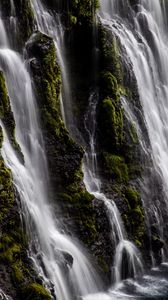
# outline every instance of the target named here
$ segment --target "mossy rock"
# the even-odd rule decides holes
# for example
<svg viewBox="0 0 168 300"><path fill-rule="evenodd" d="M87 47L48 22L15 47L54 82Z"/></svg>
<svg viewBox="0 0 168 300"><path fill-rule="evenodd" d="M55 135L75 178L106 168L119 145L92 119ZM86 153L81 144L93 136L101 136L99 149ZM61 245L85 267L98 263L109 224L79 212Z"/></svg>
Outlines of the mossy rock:
<svg viewBox="0 0 168 300"><path fill-rule="evenodd" d="M107 71L103 73L102 72L100 79L101 83L101 87L104 88L106 95L106 96L110 97L115 100L117 101L120 97L120 91L116 77L111 73L111 72Z"/></svg>
<svg viewBox="0 0 168 300"><path fill-rule="evenodd" d="M128 187L125 191L125 200L127 204L127 211L125 212L124 221L127 229L131 234L132 238L138 247L142 247L143 243L144 243L145 229L145 225L144 208L143 208L140 194L134 186L128 186Z"/></svg>
<svg viewBox="0 0 168 300"><path fill-rule="evenodd" d="M116 104L115 100L112 99L108 97L108 98L104 99L101 104L99 110L99 123L100 135L101 143L106 150L108 151L106 152L111 152L112 150L117 152L118 149L121 148L123 141L123 109Z"/></svg>
<svg viewBox="0 0 168 300"><path fill-rule="evenodd" d="M44 287L37 283L33 283L29 285L28 284L27 291L28 294L26 295L30 298L28 299L35 300L51 300L51 295L49 293Z"/></svg>
<svg viewBox="0 0 168 300"><path fill-rule="evenodd" d="M81 25L85 24L86 25L92 23L95 17L96 10L98 9L99 5L99 1L97 0L92 1L88 0L82 0L80 1L76 0L72 0L70 6L70 11L71 15L75 17L77 21L74 23L83 24Z"/></svg>
<svg viewBox="0 0 168 300"><path fill-rule="evenodd" d="M56 49L53 40L49 37L39 32L34 34L27 45L27 50L28 54L31 59L31 69L35 87L35 91L37 96L39 110L43 134L46 148L46 152L48 159L49 168L51 181L54 181L53 186L57 186L57 191L63 186L72 183L76 178L77 171L81 169L81 161L83 154L83 150L71 138L65 126L61 117L60 106L61 75L56 57Z"/></svg>
<svg viewBox="0 0 168 300"><path fill-rule="evenodd" d="M9 98L4 76L2 71L0 69L0 118L4 124L6 129L11 143L18 156L21 160L23 163L24 159L23 154L22 155L21 149L19 145L16 140L15 135L15 122L13 114L10 103L10 99Z"/></svg>
<svg viewBox="0 0 168 300"><path fill-rule="evenodd" d="M140 196L139 192L133 187L128 187L125 193L125 195L129 203L129 204L133 210L140 202L141 204Z"/></svg>
<svg viewBox="0 0 168 300"><path fill-rule="evenodd" d="M115 155L108 153L104 153L105 164L104 167L107 168L107 172L115 182L122 183L128 183L128 178L129 180L128 173L128 169L127 165L126 165L123 157Z"/></svg>

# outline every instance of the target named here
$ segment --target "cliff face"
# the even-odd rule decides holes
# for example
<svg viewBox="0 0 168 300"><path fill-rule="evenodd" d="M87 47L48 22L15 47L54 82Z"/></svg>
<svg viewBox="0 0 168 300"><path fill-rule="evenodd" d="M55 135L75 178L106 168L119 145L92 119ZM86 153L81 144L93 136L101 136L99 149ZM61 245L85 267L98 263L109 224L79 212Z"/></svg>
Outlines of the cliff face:
<svg viewBox="0 0 168 300"><path fill-rule="evenodd" d="M96 144L99 172L104 193L115 201L120 211L130 239L143 251L148 247L147 242L148 236L145 228L144 209L142 204L140 182L150 165L142 152L135 125L129 120L123 108L122 100L127 99L144 133L146 142L150 148L148 137L143 119L143 114L139 99L136 80L131 66L124 55L124 50L115 36L107 29L96 21L96 10L99 6L98 1L63 1L57 5L52 1L43 1L53 13L60 12L65 29L65 55L68 62L69 79L72 90L72 113L75 125L83 137L82 141L74 134L74 141L62 121L60 105L61 75L56 51L53 40L44 34L37 32L30 0L16 1L15 5L15 15L18 26L15 40L11 37L13 47L22 53L25 46L26 50L26 57L29 61L32 80L37 101L47 158L51 184L50 195L55 211L60 207L65 231L71 232L81 240L93 255L106 281L110 282L111 263L114 255L114 246L110 241L110 226L108 222L104 205L87 192L83 183L83 176L81 167L84 154L84 146L87 150L89 146L88 137L84 123L85 117L88 107L88 102L91 92L99 93L96 114ZM26 233L22 228L20 219L19 196L12 183L11 173L5 166L2 157L0 157L0 231L1 236L0 251L1 270L0 287L6 286L6 293L10 295L15 299L27 299L30 292L33 299L52 299L43 287L27 255L28 241ZM15 139L14 132L15 125L5 84L4 76L0 72L0 117L8 132L10 139L20 158L24 161L20 148ZM1 0L1 7L2 15L9 29L9 18L11 14L11 1ZM163 244L153 228L152 244L157 257ZM2 147L3 135L1 129L0 142Z"/></svg>

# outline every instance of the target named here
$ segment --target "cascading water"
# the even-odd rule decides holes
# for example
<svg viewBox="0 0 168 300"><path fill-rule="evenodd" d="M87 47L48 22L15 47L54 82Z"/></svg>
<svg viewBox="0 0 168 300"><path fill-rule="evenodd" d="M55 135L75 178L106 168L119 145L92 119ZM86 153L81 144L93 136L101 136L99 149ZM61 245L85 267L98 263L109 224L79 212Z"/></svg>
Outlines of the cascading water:
<svg viewBox="0 0 168 300"><path fill-rule="evenodd" d="M163 264L161 268L153 270L150 275L145 275L135 280L129 278L121 283L122 275L123 259L127 257L127 267L131 268L129 273L139 274L142 269L139 253L133 244L128 241L119 212L114 202L106 197L101 191L101 183L98 177L95 132L96 125L95 120L98 93L93 93L90 98L88 112L86 116L86 131L89 137L90 144L85 156L84 171L84 181L87 188L97 199L104 202L111 227L112 239L115 243L116 251L114 259L115 279L118 284L114 286L105 294L97 292L101 286L95 272L78 243L62 233L60 223L54 220L51 206L48 200L48 189L49 181L45 154L36 107L36 103L31 84L30 76L20 56L9 48L9 44L3 22L0 18L1 35L0 40L0 65L5 75L13 112L16 123L16 137L24 155L25 165L20 161L11 144L3 124L4 141L2 150L2 154L7 165L12 171L15 186L19 192L31 242L34 246L29 250L37 269L44 279L44 283L48 286L52 285L57 299L72 300L80 298L87 300L105 300L137 298L146 299L168 299L162 295L168 295L168 286L167 265ZM167 206L168 179L166 150L168 145L167 132L168 116L167 118L168 80L166 75L168 64L168 41L166 31L166 1L152 0L139 0L135 11L129 6L129 1L123 0L101 0L101 11L99 17L103 25L111 29L120 40L132 62L137 80L141 99L150 139L155 168L162 178L165 191L165 202ZM64 86L63 98L68 99L66 92L70 95L70 90L64 58L62 54L63 47L62 42L62 28L59 22L55 22L54 18L43 6L40 1L32 0L32 4L35 12L39 29L54 38L61 67ZM72 126L72 113L69 109L70 105L65 101L61 108L68 128ZM161 210L155 204L153 208L159 226L162 214ZM123 106L127 111L129 119L132 115L123 99ZM11 0L11 14L15 16L15 9L13 1ZM7 299L11 297L4 295ZM0 296L4 293L0 291Z"/></svg>
<svg viewBox="0 0 168 300"><path fill-rule="evenodd" d="M0 47L6 47L8 44L8 40L4 26L2 19L0 17L0 30L1 34L0 41Z"/></svg>
<svg viewBox="0 0 168 300"><path fill-rule="evenodd" d="M19 160L10 142L3 123L1 125L3 129L4 139L2 150L2 155L6 164L12 171L14 183L19 193L26 221L28 231L33 247L31 247L30 252L37 269L44 279L45 283L54 290L54 294L57 299L72 300L92 292L97 291L101 284L97 275L81 248L77 242L72 242L71 238L60 232L58 228L60 227L52 214L52 209L49 203L48 198L49 193L48 186L48 176L46 159L40 127L37 112L35 99L32 88L29 74L21 58L13 51L5 47L6 38L0 50L0 67L4 72L16 124L16 137L24 156L24 165Z"/></svg>
<svg viewBox="0 0 168 300"><path fill-rule="evenodd" d="M38 28L40 31L53 38L56 47L58 60L61 67L61 72L63 81L63 85L62 90L60 97L61 111L64 122L67 128L73 132L75 129L74 130L73 118L71 108L72 105L71 100L71 95L68 77L67 73L68 74L65 61L64 49L63 45L64 35L64 31L62 26L60 20L59 14L57 14L57 18L53 17L55 16L45 8L41 1L33 0L31 0L33 9L35 13ZM65 106L65 104L68 109L66 111L64 107ZM62 96L64 99L64 101L62 101Z"/></svg>
<svg viewBox="0 0 168 300"><path fill-rule="evenodd" d="M85 117L85 128L87 133L89 137L89 148L85 154L85 159L83 167L84 178L84 182L86 187L88 191L94 195L98 200L103 201L106 208L107 214L111 228L111 240L115 247L115 253L113 267L114 272L113 277L114 275L113 281L117 284L122 280L123 276L136 276L143 272L143 263L142 265L140 254L138 250L134 245L134 244L127 240L127 236L124 227L119 211L114 201L108 198L102 193L101 188L101 182L98 177L98 173L96 149L96 141L95 137L96 127L96 108L98 101L97 96L98 98L97 92L90 95L88 110ZM125 271L124 263L124 259L127 266Z"/></svg>
<svg viewBox="0 0 168 300"><path fill-rule="evenodd" d="M152 149L152 155L155 169L162 179L165 196L165 204L167 208L168 177L168 173L167 169L168 163L167 149L168 145L168 133L167 126L168 120L167 113L168 105L167 101L168 97L168 81L167 77L168 57L167 53L168 45L166 12L165 11L165 1L138 1L134 11L126 0L125 4L121 1L112 1L115 8L112 12L107 5L107 1L101 0L101 8L100 19L104 26L108 26L116 35L125 49L132 63L137 80L139 92L149 136ZM164 210L162 208L151 203L151 208L155 215L161 220L163 217ZM124 4L125 15L123 19L120 17L124 16L120 12ZM161 233L163 230L161 227L160 229Z"/></svg>
<svg viewBox="0 0 168 300"><path fill-rule="evenodd" d="M138 1L134 2L134 7L132 8L129 1L110 0L112 1L101 0L101 7L99 17L102 24L110 29L117 36L120 41L132 63L138 85L139 92L152 149L152 155L154 164L155 172L159 174L162 179L165 195L163 209L159 203L153 204L149 201L146 206L151 205L158 226L161 227L162 219L165 214L165 207L167 211L168 163L167 159L168 139L168 129L167 131L168 117L167 111L168 103L168 82L167 78L168 46L167 27L166 1L160 1L156 0L152 1ZM128 299L132 294L134 299L140 298L145 299L167 299L167 283L167 270L162 268L167 267L164 263L161 267L153 270L150 275L144 276L138 281L127 280L115 291L110 291L106 294L85 297L87 300L94 299L116 299L117 295L122 299ZM128 106L128 104L123 102L123 106L127 111L128 116L132 119L133 115ZM161 236L164 236L163 228L160 228ZM142 148L146 151L144 143ZM136 122L136 117L133 121Z"/></svg>
<svg viewBox="0 0 168 300"><path fill-rule="evenodd" d="M12 300L12 298L4 293L0 288L0 295L1 299L10 300Z"/></svg>
<svg viewBox="0 0 168 300"><path fill-rule="evenodd" d="M91 111L91 116L87 117L92 121L91 128L86 127L86 131L88 132L90 140L90 153L86 153L86 163L83 168L84 174L84 182L87 190L91 193L98 199L104 201L107 211L112 229L113 234L112 235L115 239L116 253L114 261L114 268L115 272L114 277L116 282L119 282L122 278L122 268L123 256L125 252L128 258L128 274L134 274L135 276L141 272L142 272L143 268L140 258L140 254L134 245L130 242L126 240L126 234L122 228L123 226L119 212L114 202L106 198L105 195L100 192L100 181L97 177L97 172L96 167L97 163L95 147L95 123L96 103L97 93L90 96L90 102L91 106L88 111ZM61 26L58 18L57 24L54 18L43 6L40 1L33 0L32 4L35 11L39 30L50 36L54 39L61 67L63 80L64 90L70 89L67 79L66 72L67 71L65 66L64 57L62 53L63 49L63 34L62 30L60 31ZM64 117L65 115L65 122L70 130L71 125L69 125L73 123L73 113L71 107L67 103L65 98L65 102L62 106L62 112ZM68 96L71 94L68 92ZM66 119L68 117L68 122ZM91 160L89 157L90 154Z"/></svg>

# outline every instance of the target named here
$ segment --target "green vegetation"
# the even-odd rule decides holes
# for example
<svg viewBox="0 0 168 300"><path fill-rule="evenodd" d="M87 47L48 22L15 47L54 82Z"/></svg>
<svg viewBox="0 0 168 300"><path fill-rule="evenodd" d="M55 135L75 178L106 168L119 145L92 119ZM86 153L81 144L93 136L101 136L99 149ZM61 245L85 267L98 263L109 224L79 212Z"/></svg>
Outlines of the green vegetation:
<svg viewBox="0 0 168 300"><path fill-rule="evenodd" d="M142 205L141 198L139 192L132 186L128 186L128 187L125 192L125 200L127 204L127 210L126 214L127 218L125 219L126 227L129 228L129 231L134 241L138 247L141 247L144 236L145 231L144 216L144 211Z"/></svg>
<svg viewBox="0 0 168 300"><path fill-rule="evenodd" d="M81 21L82 25L84 22L87 26L90 23L92 23L95 15L96 10L99 6L99 1L97 0L92 0L94 1L88 0L72 0L71 3L70 9L71 13L71 19L75 17L76 21L75 23L79 22L78 23L78 25Z"/></svg>
<svg viewBox="0 0 168 300"><path fill-rule="evenodd" d="M102 143L107 150L109 151L113 149L117 151L119 147L121 147L123 140L123 109L118 107L115 101L109 98L107 98L102 101L102 103L100 107L100 115L99 119L100 123L100 127L102 135Z"/></svg>
<svg viewBox="0 0 168 300"><path fill-rule="evenodd" d="M6 129L9 136L10 141L13 147L16 151L19 157L22 161L24 160L23 155L21 151L20 147L15 138L15 123L12 111L6 85L4 76L2 71L0 71L0 118L4 124Z"/></svg>
<svg viewBox="0 0 168 300"><path fill-rule="evenodd" d="M124 158L123 158L119 156L107 153L104 153L105 163L107 170L108 174L110 174L113 179L114 181L115 179L115 183L128 183L128 168L124 161Z"/></svg>

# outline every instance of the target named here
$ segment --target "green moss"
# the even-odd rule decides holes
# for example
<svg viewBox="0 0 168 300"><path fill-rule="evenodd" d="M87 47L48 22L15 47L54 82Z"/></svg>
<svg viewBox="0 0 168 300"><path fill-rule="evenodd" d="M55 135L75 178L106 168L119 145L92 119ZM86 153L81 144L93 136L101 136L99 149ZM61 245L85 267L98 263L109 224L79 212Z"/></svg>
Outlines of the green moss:
<svg viewBox="0 0 168 300"><path fill-rule="evenodd" d="M15 135L15 124L14 117L12 112L9 98L6 85L4 76L2 71L0 71L0 118L4 124L6 129L9 136L10 141L13 147L14 148L21 159L22 161L24 160L23 155L21 151L20 147L16 140ZM2 142L2 137L1 140Z"/></svg>
<svg viewBox="0 0 168 300"><path fill-rule="evenodd" d="M136 189L135 187L131 186L130 186L126 189L125 194L125 202L127 205L127 209L126 216L124 219L124 221L129 232L131 232L132 236L132 237L134 241L138 247L141 247L145 232L144 215L144 208L143 210L140 194Z"/></svg>
<svg viewBox="0 0 168 300"><path fill-rule="evenodd" d="M86 24L92 23L95 16L95 14L96 10L99 8L99 1L97 0L89 1L91 0L73 0L71 3L70 10L72 14L76 17L78 23L88 23Z"/></svg>
<svg viewBox="0 0 168 300"><path fill-rule="evenodd" d="M140 195L134 187L128 187L125 193L126 198L127 198L130 205L133 210L139 203L141 203L140 199Z"/></svg>
<svg viewBox="0 0 168 300"><path fill-rule="evenodd" d="M33 283L29 285L28 285L27 289L29 298L32 300L50 300L52 299L50 294L48 292L44 287L37 283Z"/></svg>
<svg viewBox="0 0 168 300"><path fill-rule="evenodd" d="M134 123L132 123L130 129L130 134L132 141L134 144L138 144L139 140L138 142L138 137L136 128Z"/></svg>
<svg viewBox="0 0 168 300"><path fill-rule="evenodd" d="M117 36L113 36L112 41L112 48L111 50L112 54L113 72L114 76L117 78L118 82L122 83L123 81L123 71L120 57L118 41L116 37Z"/></svg>
<svg viewBox="0 0 168 300"><path fill-rule="evenodd" d="M59 196L60 200L65 204L67 208L71 203L71 207L69 212L76 225L78 229L78 233L85 244L89 247L95 243L98 237L98 227L96 217L94 211L94 207L92 202L94 198L94 196L88 193L84 188L80 188L78 184L76 183L67 187L66 192L60 194Z"/></svg>
<svg viewBox="0 0 168 300"><path fill-rule="evenodd" d="M102 143L109 153L113 148L113 152L114 151L120 148L122 144L124 136L123 135L123 109L119 107L118 106L114 100L108 97L109 98L104 99L101 104L99 113L99 117L101 132Z"/></svg>
<svg viewBox="0 0 168 300"><path fill-rule="evenodd" d="M70 25L72 26L77 24L77 17L74 16L70 14Z"/></svg>
<svg viewBox="0 0 168 300"><path fill-rule="evenodd" d="M100 55L101 69L111 72L116 78L119 84L123 86L123 80L124 74L121 62L121 59L118 40L115 35L112 35L111 31L99 24L99 40L100 46L99 44L100 50Z"/></svg>
<svg viewBox="0 0 168 300"><path fill-rule="evenodd" d="M123 183L127 183L128 181L128 170L127 166L124 161L124 158L120 157L121 156L114 155L107 153L104 154L105 162L105 167L107 168L108 172L116 182Z"/></svg>
<svg viewBox="0 0 168 300"><path fill-rule="evenodd" d="M103 73L102 72L101 79L101 83L103 88L103 85L106 93L106 95L107 95L111 97L112 99L117 100L118 100L120 96L120 92L117 81L116 77L114 75L113 76L111 72L107 71Z"/></svg>

